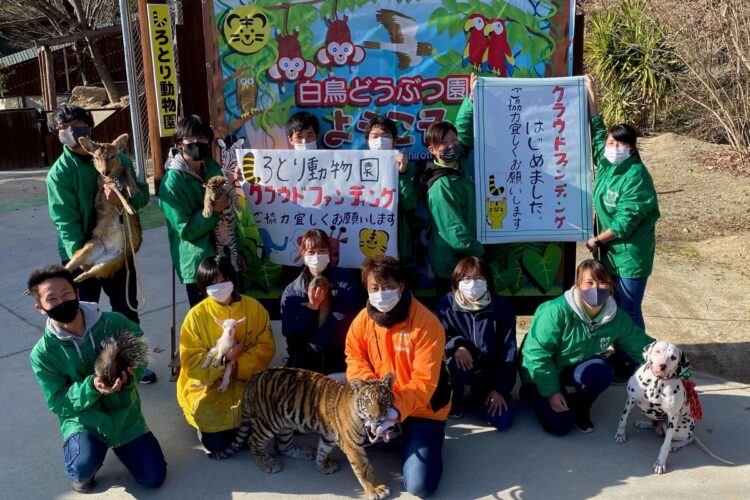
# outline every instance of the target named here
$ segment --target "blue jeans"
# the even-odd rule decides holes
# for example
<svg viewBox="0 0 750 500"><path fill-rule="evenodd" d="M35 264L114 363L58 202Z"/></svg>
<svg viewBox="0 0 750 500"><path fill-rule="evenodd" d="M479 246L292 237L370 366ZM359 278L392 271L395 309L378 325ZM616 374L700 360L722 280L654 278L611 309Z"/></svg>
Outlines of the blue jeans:
<svg viewBox="0 0 750 500"><path fill-rule="evenodd" d="M150 431L120 447L112 449L115 454L130 472L138 483L147 488L159 488L165 479L167 465L158 442ZM64 471L71 480L78 482L85 482L91 479L102 465L108 450L107 445L94 435L82 432L71 435L63 444L64 462Z"/></svg>
<svg viewBox="0 0 750 500"><path fill-rule="evenodd" d="M510 397L505 397L507 408L508 409L492 416L489 414L487 406L485 402L490 390L486 385L481 383L478 374L478 368L476 365L470 370L464 370L458 367L454 357L450 357L447 363L451 377L453 393L453 401L457 401L459 405L463 405L464 389L465 385L471 384L472 388L472 396L476 395L475 399L477 399L482 411L482 415L485 421L500 431L509 429L513 422L513 418L512 409L510 403Z"/></svg>
<svg viewBox="0 0 750 500"><path fill-rule="evenodd" d="M443 470L442 450L444 439L445 422L436 420L413 417L408 417L403 423L402 471L406 490L413 495L424 498L434 493L438 486Z"/></svg>
<svg viewBox="0 0 750 500"><path fill-rule="evenodd" d="M640 328L645 329L645 325L642 312L642 303L648 278L623 278L616 275L612 276L617 288L615 295L615 299L618 305L633 321Z"/></svg>
<svg viewBox="0 0 750 500"><path fill-rule="evenodd" d="M565 369L561 375L561 384L575 386L577 390L574 398L566 392L563 386L561 390L565 398L569 409L563 412L557 412L552 409L547 397L540 395L533 384L525 384L521 390L531 391L535 393L532 397L535 413L544 430L558 436L563 436L569 433L575 424L575 406L579 405L588 409L602 392L608 388L612 381L613 373L606 361L598 358L591 358L575 366ZM524 398L529 397L528 391Z"/></svg>

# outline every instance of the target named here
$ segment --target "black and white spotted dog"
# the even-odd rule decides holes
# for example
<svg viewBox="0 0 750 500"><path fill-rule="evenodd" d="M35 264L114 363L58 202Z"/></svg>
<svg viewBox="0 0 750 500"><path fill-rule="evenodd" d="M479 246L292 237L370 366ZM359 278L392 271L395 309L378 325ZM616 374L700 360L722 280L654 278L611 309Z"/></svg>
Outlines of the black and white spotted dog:
<svg viewBox="0 0 750 500"><path fill-rule="evenodd" d="M691 412L687 393L680 376L689 368L689 362L679 347L664 340L649 344L643 352L645 362L631 377L628 383L628 398L616 432L615 439L618 443L624 443L626 439L626 426L629 415L634 406L637 404L646 420L637 421L635 425L639 428L654 428L659 435L664 435L664 440L653 468L653 473L660 474L666 473L666 460L669 453L674 452L696 440L702 449L719 461L731 464L710 452L694 435L695 421Z"/></svg>

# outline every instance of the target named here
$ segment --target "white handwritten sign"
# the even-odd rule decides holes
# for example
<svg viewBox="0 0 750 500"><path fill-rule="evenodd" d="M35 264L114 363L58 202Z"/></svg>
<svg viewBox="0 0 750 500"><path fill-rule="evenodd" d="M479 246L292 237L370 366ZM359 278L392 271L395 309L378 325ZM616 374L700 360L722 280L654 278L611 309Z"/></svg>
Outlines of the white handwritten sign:
<svg viewBox="0 0 750 500"><path fill-rule="evenodd" d="M591 167L586 92L582 76L544 79L479 78L475 86L474 109L475 165L478 239L484 243L503 243L535 241L583 241L592 236Z"/></svg>
<svg viewBox="0 0 750 500"><path fill-rule="evenodd" d="M352 150L348 151L316 150L299 151L250 149L237 151L238 159L246 178L245 193L261 235L263 246L273 262L284 265L300 266L299 239L304 232L310 229L321 229L329 235L334 247L332 261L341 267L359 268L366 257L381 254L397 256L397 235L398 177L395 157L396 151Z"/></svg>

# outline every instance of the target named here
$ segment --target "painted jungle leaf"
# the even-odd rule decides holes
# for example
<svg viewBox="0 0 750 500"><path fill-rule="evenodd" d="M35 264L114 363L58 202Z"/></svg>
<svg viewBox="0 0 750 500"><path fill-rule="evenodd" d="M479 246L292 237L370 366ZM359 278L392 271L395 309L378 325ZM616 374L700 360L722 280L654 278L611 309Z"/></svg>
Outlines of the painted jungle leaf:
<svg viewBox="0 0 750 500"><path fill-rule="evenodd" d="M549 243L543 254L528 250L524 252L521 258L521 267L524 274L528 277L530 282L540 289L541 292L547 294L554 282L555 277L562 261L562 249L560 244L554 243Z"/></svg>
<svg viewBox="0 0 750 500"><path fill-rule="evenodd" d="M527 280L518 262L504 270L500 271L500 263L496 261L489 264L493 279L493 283L496 291L503 295L514 295L524 286Z"/></svg>

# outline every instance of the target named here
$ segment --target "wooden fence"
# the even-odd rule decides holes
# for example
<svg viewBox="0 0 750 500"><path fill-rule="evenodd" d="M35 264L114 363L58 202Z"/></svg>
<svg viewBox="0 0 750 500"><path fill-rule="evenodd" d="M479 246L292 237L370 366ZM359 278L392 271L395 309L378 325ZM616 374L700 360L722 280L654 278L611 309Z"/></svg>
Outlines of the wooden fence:
<svg viewBox="0 0 750 500"><path fill-rule="evenodd" d="M19 110L6 110L0 111L0 143L4 145L0 160L0 170L8 170L20 168L39 168L45 166L43 130L47 128L42 124L43 116L36 109L21 109Z"/></svg>

